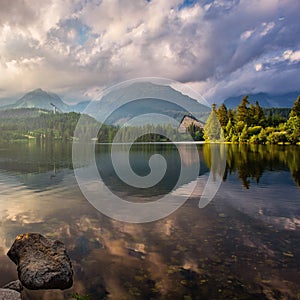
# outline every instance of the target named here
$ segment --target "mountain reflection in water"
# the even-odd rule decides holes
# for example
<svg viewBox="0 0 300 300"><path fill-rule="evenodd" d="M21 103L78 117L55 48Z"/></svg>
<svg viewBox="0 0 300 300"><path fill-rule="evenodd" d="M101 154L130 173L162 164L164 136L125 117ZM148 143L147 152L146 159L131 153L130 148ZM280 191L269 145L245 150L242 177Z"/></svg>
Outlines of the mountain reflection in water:
<svg viewBox="0 0 300 300"><path fill-rule="evenodd" d="M281 299L298 299L300 292L300 170L299 147L286 146L227 145L227 164L222 185L213 201L203 209L198 208L199 197L207 179L211 157L210 145L198 145L201 164L198 178L190 179L199 181L198 187L191 198L178 210L165 219L145 224L129 224L110 219L94 209L79 191L72 169L71 144L15 144L0 144L0 209L1 285L17 278L16 266L5 255L17 234L24 232L39 232L50 237L62 240L66 245L72 260L75 273L73 289L65 291L24 291L24 299L71 299L72 293L89 294L91 299ZM131 161L135 172L142 174L150 155L157 152L162 153L170 164L171 170L160 184L150 191L156 198L170 190L176 176L178 154L172 145L139 145L132 150ZM106 175L105 182L115 193L147 200L151 193L130 188L117 178L107 162L110 146L98 145L96 158ZM189 156L188 146L182 145L185 165L193 164L195 158ZM184 193L189 181L176 189L177 193Z"/></svg>

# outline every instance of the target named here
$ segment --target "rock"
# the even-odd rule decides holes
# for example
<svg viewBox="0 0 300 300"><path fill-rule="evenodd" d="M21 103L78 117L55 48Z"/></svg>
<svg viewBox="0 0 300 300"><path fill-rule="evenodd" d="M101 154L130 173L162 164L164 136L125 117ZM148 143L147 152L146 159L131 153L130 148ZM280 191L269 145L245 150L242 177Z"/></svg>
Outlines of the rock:
<svg viewBox="0 0 300 300"><path fill-rule="evenodd" d="M21 280L15 280L17 281L13 281L3 286L3 289L7 289L14 290L18 292L21 292L23 289L23 287L20 281Z"/></svg>
<svg viewBox="0 0 300 300"><path fill-rule="evenodd" d="M19 292L12 290L8 289L0 288L0 300L21 300L21 294Z"/></svg>
<svg viewBox="0 0 300 300"><path fill-rule="evenodd" d="M62 242L49 239L37 233L25 233L17 236L11 248L7 254L12 261L17 265L18 275L22 285L29 289L35 290L38 289L66 289L71 287L73 283L73 272L70 259L66 252L65 246Z"/></svg>
<svg viewBox="0 0 300 300"><path fill-rule="evenodd" d="M128 248L127 251L128 249L128 254L131 256L135 257L139 259L145 259L145 254L144 252L136 251L138 250Z"/></svg>

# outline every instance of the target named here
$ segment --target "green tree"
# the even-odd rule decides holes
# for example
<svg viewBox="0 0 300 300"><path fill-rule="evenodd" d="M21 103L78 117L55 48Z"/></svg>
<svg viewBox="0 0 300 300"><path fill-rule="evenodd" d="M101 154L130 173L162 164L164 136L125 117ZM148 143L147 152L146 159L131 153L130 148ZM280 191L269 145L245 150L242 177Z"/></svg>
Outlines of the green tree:
<svg viewBox="0 0 300 300"><path fill-rule="evenodd" d="M238 105L237 110L236 116L237 122L243 122L248 125L249 125L250 122L249 117L249 111L248 104L249 106L248 96L245 96L242 100L240 105Z"/></svg>
<svg viewBox="0 0 300 300"><path fill-rule="evenodd" d="M265 122L266 118L265 113L262 107L260 106L258 101L256 101L255 106L253 106L252 120L252 124L255 125L261 125L265 124Z"/></svg>
<svg viewBox="0 0 300 300"><path fill-rule="evenodd" d="M204 137L206 141L211 141L209 142L216 141L221 141L224 139L223 132L221 125L218 119L216 108L216 106L217 105L213 104L211 114L210 114L204 127Z"/></svg>
<svg viewBox="0 0 300 300"><path fill-rule="evenodd" d="M218 119L223 129L225 129L226 126L229 120L227 108L225 104L223 102L222 105L217 109L217 113Z"/></svg>
<svg viewBox="0 0 300 300"><path fill-rule="evenodd" d="M231 120L230 118L226 126L225 131L225 140L228 142L232 141L232 138L234 134L234 127L232 122L232 118Z"/></svg>
<svg viewBox="0 0 300 300"><path fill-rule="evenodd" d="M234 122L235 114L233 109L229 109L228 112L228 119L232 121L230 122Z"/></svg>
<svg viewBox="0 0 300 300"><path fill-rule="evenodd" d="M295 117L290 117L286 124L286 128L287 136L288 140L292 143L299 143L300 141L300 117L294 116Z"/></svg>
<svg viewBox="0 0 300 300"><path fill-rule="evenodd" d="M248 141L248 130L247 125L245 125L239 137L239 142L240 142L244 143Z"/></svg>
<svg viewBox="0 0 300 300"><path fill-rule="evenodd" d="M290 117L299 117L300 119L300 94L297 99L294 103L294 104L290 113Z"/></svg>

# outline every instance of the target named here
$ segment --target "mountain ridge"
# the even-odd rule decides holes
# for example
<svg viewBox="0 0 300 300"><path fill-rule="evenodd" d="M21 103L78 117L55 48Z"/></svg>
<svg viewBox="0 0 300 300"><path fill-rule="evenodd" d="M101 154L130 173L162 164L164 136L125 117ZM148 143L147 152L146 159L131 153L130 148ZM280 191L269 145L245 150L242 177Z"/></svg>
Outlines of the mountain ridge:
<svg viewBox="0 0 300 300"><path fill-rule="evenodd" d="M150 82L137 82L114 89L102 97L100 101L94 101L87 108L86 113L89 114L99 121L104 122L110 125L121 125L126 123L128 119L144 115L151 114L161 114L166 115L178 121L179 122L184 115L191 114L200 119L206 119L210 111L210 107L204 104L203 104L168 85L161 85ZM162 117L158 118L162 121ZM149 119L148 123L152 121Z"/></svg>
<svg viewBox="0 0 300 300"><path fill-rule="evenodd" d="M67 104L56 94L52 92L42 90L40 87L25 94L15 102L11 104L7 104L7 102L3 105L0 104L0 110L20 108L37 108L49 110L53 109L51 103L55 105L61 112L74 112L81 113L88 107L91 102L90 100L81 101L75 104ZM193 112L200 108L201 103L194 99L169 86L160 86L149 83L146 85L142 85L137 83L135 87L138 91L139 97L146 100L146 94L152 93L156 86L157 90L156 93L157 99L163 99L165 96L170 97L177 103L188 101L189 102L189 106ZM265 108L291 108L296 100L300 92L296 91L283 94L275 94L260 92L262 93L248 94L248 101L254 105L257 100L261 106ZM226 98L223 102L229 108L235 108L247 94L236 96ZM112 99L108 99L104 97L106 104L105 110L114 105ZM124 96L119 93L115 95L115 98L121 101L123 97L128 97L128 91L125 90ZM151 103L148 106L145 102L143 105L143 110L147 110ZM141 105L136 109L141 111ZM156 97L147 97L150 99ZM127 108L127 113L130 115ZM178 98L180 101L175 100ZM156 109L159 110L160 106Z"/></svg>
<svg viewBox="0 0 300 300"><path fill-rule="evenodd" d="M6 109L29 108L37 108L41 109L52 110L53 108L52 104L54 104L59 110L63 111L67 111L69 110L69 106L61 100L61 99L57 94L50 92L45 91L40 88L37 88L37 89L30 91L17 100L15 103L8 105L2 106L1 109Z"/></svg>
<svg viewBox="0 0 300 300"><path fill-rule="evenodd" d="M196 117L205 116L211 111L209 107L167 85L162 85L146 82L139 82L112 91L97 101L85 101L70 105L65 103L57 94L45 91L40 88L34 90L27 93L14 103L0 107L1 110L7 109L30 108L46 109L50 111L53 110L52 103L57 107L58 111L65 112L70 112L72 111L81 113L84 112L94 117L96 112L98 114L96 119L99 121L105 121L104 115L113 112L113 117L107 120L109 125L119 125L124 122L135 116L151 113L165 114L170 116L171 118L180 119L189 112L194 113ZM113 111L121 104L124 108Z"/></svg>
<svg viewBox="0 0 300 300"><path fill-rule="evenodd" d="M293 92L291 92L282 94L260 93L250 94L246 94L227 98L222 102L229 108L234 108L241 103L241 101L244 97L248 95L248 100L251 104L255 104L257 100L261 106L265 108L291 108L299 95L300 95L300 92L296 91Z"/></svg>

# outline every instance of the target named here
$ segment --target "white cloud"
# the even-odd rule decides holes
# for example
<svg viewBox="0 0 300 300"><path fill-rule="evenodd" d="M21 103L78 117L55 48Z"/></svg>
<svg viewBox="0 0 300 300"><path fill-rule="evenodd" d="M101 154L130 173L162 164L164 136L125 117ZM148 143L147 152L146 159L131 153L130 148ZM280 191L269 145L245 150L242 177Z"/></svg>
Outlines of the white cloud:
<svg viewBox="0 0 300 300"><path fill-rule="evenodd" d="M300 61L300 50L296 51L290 50L285 50L283 54L283 58L286 60L288 60L293 63L296 62Z"/></svg>
<svg viewBox="0 0 300 300"><path fill-rule="evenodd" d="M273 22L268 22L270 23L263 22L261 28L262 26L262 30L260 34L262 36L268 35L267 34L275 27L275 23Z"/></svg>
<svg viewBox="0 0 300 300"><path fill-rule="evenodd" d="M243 32L240 37L241 40L244 41L250 38L254 32L254 30L248 30L244 32Z"/></svg>
<svg viewBox="0 0 300 300"><path fill-rule="evenodd" d="M240 81L232 75L240 71L260 73L261 79L268 80L262 66L270 67L280 63L295 66L299 59L299 45L295 37L300 30L296 12L300 6L298 0L270 0L249 2L245 0L214 1L202 7L199 2L192 6L180 7L183 1L175 0L154 1L108 0L56 0L42 1L33 6L30 0L16 0L13 5L8 1L0 0L1 5L0 20L0 97L26 92L27 90L39 87L68 95L89 95L88 91L98 87L109 86L117 82L135 77L160 76L187 82L200 91L213 96L220 86L220 82L235 89L239 84L229 85L228 80ZM247 81L241 81L242 85L247 86ZM289 45L288 51L285 44Z"/></svg>
<svg viewBox="0 0 300 300"><path fill-rule="evenodd" d="M263 66L262 64L258 63L259 64L255 64L255 69L257 72L262 70Z"/></svg>

